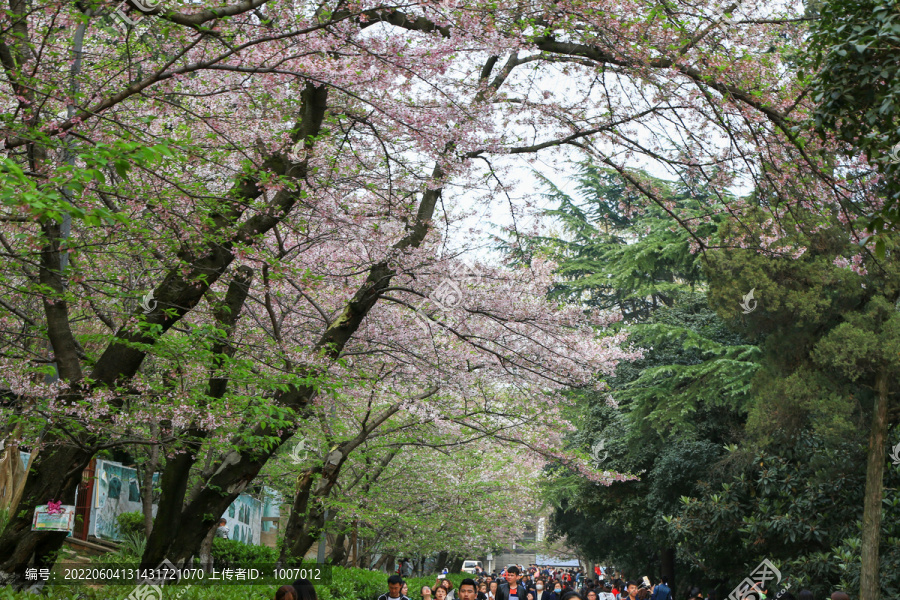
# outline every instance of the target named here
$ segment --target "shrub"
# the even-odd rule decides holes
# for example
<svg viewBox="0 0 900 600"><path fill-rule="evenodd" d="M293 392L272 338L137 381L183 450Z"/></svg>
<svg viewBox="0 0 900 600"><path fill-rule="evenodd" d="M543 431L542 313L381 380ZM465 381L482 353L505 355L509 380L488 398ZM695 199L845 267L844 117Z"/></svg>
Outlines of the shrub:
<svg viewBox="0 0 900 600"><path fill-rule="evenodd" d="M212 545L211 554L216 568L245 568L251 565L274 564L278 559L278 550L264 546L258 546L224 538L215 538Z"/></svg>
<svg viewBox="0 0 900 600"><path fill-rule="evenodd" d="M121 538L131 535L145 536L144 516L142 512L134 511L136 512L128 512L119 514L116 518Z"/></svg>
<svg viewBox="0 0 900 600"><path fill-rule="evenodd" d="M382 594L387 591L387 583L388 573L357 568L350 568L332 567L332 583L316 586L317 597L321 600L375 600Z"/></svg>

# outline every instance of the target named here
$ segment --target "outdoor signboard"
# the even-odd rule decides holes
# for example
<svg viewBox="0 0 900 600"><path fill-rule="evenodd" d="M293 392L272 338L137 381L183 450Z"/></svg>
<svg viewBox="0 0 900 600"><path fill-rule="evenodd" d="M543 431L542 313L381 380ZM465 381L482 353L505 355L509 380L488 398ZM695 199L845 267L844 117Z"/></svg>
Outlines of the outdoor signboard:
<svg viewBox="0 0 900 600"><path fill-rule="evenodd" d="M48 507L45 505L36 508L34 514L32 526L32 530L55 531L71 531L74 524L75 510L75 506L71 505L61 505L62 512L48 513Z"/></svg>

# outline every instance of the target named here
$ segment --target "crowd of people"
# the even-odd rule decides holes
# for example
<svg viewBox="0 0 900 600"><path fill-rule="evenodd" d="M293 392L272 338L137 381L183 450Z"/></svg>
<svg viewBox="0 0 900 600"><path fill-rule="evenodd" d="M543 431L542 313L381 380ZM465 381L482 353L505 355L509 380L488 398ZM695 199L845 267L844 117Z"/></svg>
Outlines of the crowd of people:
<svg viewBox="0 0 900 600"><path fill-rule="evenodd" d="M434 586L424 586L415 593L424 600L676 600L666 576L657 577L655 582L645 576L638 580L625 580L620 572L607 579L606 574L598 570L594 578L589 578L578 569L561 570L550 568L541 568L534 565L528 568L510 566L499 574L486 574L478 568L472 578L464 578L456 590L451 580L439 574ZM812 592L804 589L796 597L788 590L774 591L762 586L746 590L746 598L754 600L814 600ZM409 590L401 575L395 574L388 578L388 592L380 596L379 600L411 600ZM714 589L704 594L699 587L692 587L683 600L722 600ZM831 600L849 600L849 596L842 591L832 593Z"/></svg>
<svg viewBox="0 0 900 600"><path fill-rule="evenodd" d="M424 600L675 600L666 576L658 577L655 584L646 576L639 580L624 581L618 572L608 580L603 572L598 572L593 580L579 570L540 569L534 565L528 569L512 565L499 574L487 574L479 570L472 578L463 579L458 588L444 574L438 575L434 586L424 585L417 593ZM307 579L299 579L292 584L282 586L276 591L275 600L318 600L313 585ZM801 590L797 597L785 589L772 596L770 591L764 587L748 590L748 598L754 600L815 600L810 590ZM378 600L410 600L408 585L400 574L393 574L388 579L388 592L380 596ZM695 586L684 600L720 600L713 589L705 595ZM850 600L846 592L836 591L831 596L831 600Z"/></svg>

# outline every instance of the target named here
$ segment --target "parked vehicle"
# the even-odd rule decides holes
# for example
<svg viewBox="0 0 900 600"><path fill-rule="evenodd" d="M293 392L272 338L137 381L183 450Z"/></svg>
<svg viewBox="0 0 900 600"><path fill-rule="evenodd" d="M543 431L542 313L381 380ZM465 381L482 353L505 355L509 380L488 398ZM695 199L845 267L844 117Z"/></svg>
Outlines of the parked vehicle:
<svg viewBox="0 0 900 600"><path fill-rule="evenodd" d="M483 571L483 565L481 561L471 560L464 560L461 570L461 574L462 573L476 574L476 567L480 567Z"/></svg>

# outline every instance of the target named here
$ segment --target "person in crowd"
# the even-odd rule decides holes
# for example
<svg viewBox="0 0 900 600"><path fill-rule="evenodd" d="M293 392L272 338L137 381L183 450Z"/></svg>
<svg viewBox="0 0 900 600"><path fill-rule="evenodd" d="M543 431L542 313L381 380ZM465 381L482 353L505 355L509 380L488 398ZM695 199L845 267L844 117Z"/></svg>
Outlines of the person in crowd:
<svg viewBox="0 0 900 600"><path fill-rule="evenodd" d="M477 596L477 584L472 578L465 578L460 584L458 590L458 600L476 600Z"/></svg>
<svg viewBox="0 0 900 600"><path fill-rule="evenodd" d="M594 589L591 589L587 591L585 597L584 595L585 600L599 600L599 597L597 593Z"/></svg>
<svg viewBox="0 0 900 600"><path fill-rule="evenodd" d="M216 530L215 537L220 538L229 539L229 529L227 526L227 520L224 518L220 518L219 522Z"/></svg>
<svg viewBox="0 0 900 600"><path fill-rule="evenodd" d="M650 588L645 587L641 587L637 592L636 596L637 600L650 600L651 594Z"/></svg>
<svg viewBox="0 0 900 600"><path fill-rule="evenodd" d="M555 581L552 588L552 593L549 600L561 600L563 593L563 584L559 581Z"/></svg>
<svg viewBox="0 0 900 600"><path fill-rule="evenodd" d="M317 600L317 596L312 582L305 578L301 578L294 581L292 585L296 593L296 600Z"/></svg>
<svg viewBox="0 0 900 600"><path fill-rule="evenodd" d="M519 581L519 570L517 566L513 565L508 568L505 577L507 581L503 583L498 587L497 596L497 600L525 600L526 591Z"/></svg>
<svg viewBox="0 0 900 600"><path fill-rule="evenodd" d="M489 598L488 593L488 582L482 581L479 585L479 589L478 600L485 600Z"/></svg>
<svg viewBox="0 0 900 600"><path fill-rule="evenodd" d="M517 582L521 587L527 591L529 589L529 585L526 578L524 571L522 567L517 567L519 568L519 572L516 577L517 578Z"/></svg>
<svg viewBox="0 0 900 600"><path fill-rule="evenodd" d="M401 586L401 595L404 596L408 597L408 585L406 581L405 580Z"/></svg>
<svg viewBox="0 0 900 600"><path fill-rule="evenodd" d="M488 596L489 600L493 600L496 596L498 592L499 584L498 580L492 580L488 582Z"/></svg>
<svg viewBox="0 0 900 600"><path fill-rule="evenodd" d="M447 592L447 600L456 600L456 598L453 584L451 580L447 578L444 578L441 583L441 585Z"/></svg>
<svg viewBox="0 0 900 600"><path fill-rule="evenodd" d="M703 596L702 595L699 587L693 587L690 592L689 594L689 598L690 600L694 600L698 598L701 600L703 600Z"/></svg>
<svg viewBox="0 0 900 600"><path fill-rule="evenodd" d="M420 595L423 600L432 600L432 589L427 585L423 585L420 591Z"/></svg>
<svg viewBox="0 0 900 600"><path fill-rule="evenodd" d="M535 582L535 600L549 600L551 593L546 589L546 585L543 576L538 576Z"/></svg>
<svg viewBox="0 0 900 600"><path fill-rule="evenodd" d="M568 592L564 593L560 600L582 600L581 596L576 592L573 589Z"/></svg>
<svg viewBox="0 0 900 600"><path fill-rule="evenodd" d="M651 600L673 600L673 597L671 589L668 584L668 576L663 576L657 579L657 584L653 589Z"/></svg>
<svg viewBox="0 0 900 600"><path fill-rule="evenodd" d="M406 596L401 593L401 589L404 583L403 579L398 574L392 574L387 580L389 592L381 595L378 600L409 600Z"/></svg>
<svg viewBox="0 0 900 600"><path fill-rule="evenodd" d="M447 596L447 592L445 588L441 586L437 586L432 590L433 594L434 600L446 600Z"/></svg>
<svg viewBox="0 0 900 600"><path fill-rule="evenodd" d="M275 600L297 600L296 590L292 586L288 585L283 585L276 590L275 596Z"/></svg>
<svg viewBox="0 0 900 600"><path fill-rule="evenodd" d="M639 584L635 581L628 581L625 587L626 593L619 595L624 598L628 598L631 600L636 600Z"/></svg>

